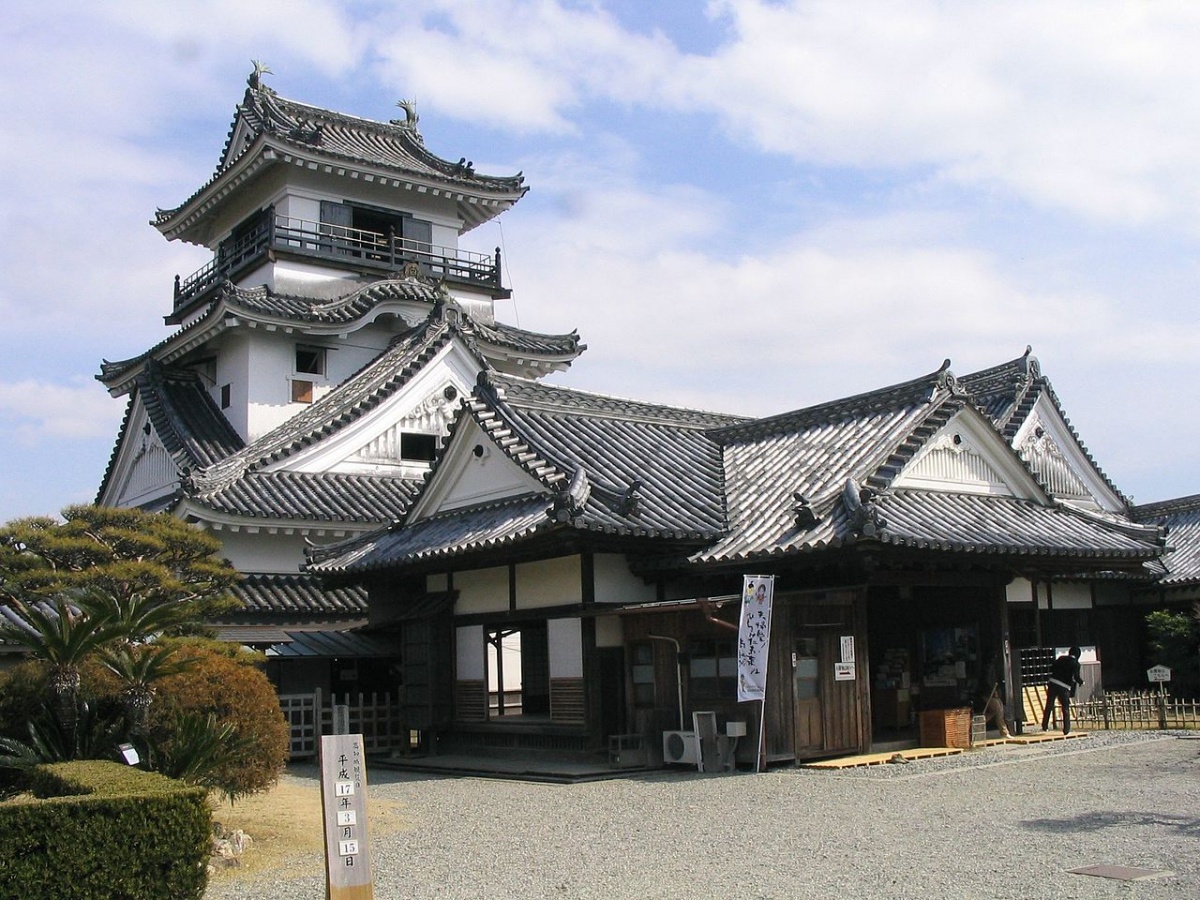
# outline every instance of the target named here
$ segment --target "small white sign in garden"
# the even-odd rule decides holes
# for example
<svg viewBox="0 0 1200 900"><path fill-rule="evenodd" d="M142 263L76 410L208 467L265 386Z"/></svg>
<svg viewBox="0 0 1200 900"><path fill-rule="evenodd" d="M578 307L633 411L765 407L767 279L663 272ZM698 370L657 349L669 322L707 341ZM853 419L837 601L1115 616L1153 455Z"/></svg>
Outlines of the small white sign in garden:
<svg viewBox="0 0 1200 900"><path fill-rule="evenodd" d="M1147 670L1147 678L1152 683L1162 683L1171 681L1171 669L1162 665L1156 665Z"/></svg>

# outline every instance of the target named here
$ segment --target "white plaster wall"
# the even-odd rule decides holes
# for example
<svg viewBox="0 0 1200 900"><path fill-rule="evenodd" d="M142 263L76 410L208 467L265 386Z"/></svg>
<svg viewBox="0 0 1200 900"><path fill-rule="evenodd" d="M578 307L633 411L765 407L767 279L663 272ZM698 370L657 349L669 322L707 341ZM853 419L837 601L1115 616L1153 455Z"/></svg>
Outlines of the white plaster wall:
<svg viewBox="0 0 1200 900"><path fill-rule="evenodd" d="M578 556L572 556L521 564L516 567L516 592L518 609L528 609L578 603L582 602L582 594L580 560Z"/></svg>
<svg viewBox="0 0 1200 900"><path fill-rule="evenodd" d="M456 632L456 679L461 680L485 680L485 656L484 633L481 625L457 627Z"/></svg>
<svg viewBox="0 0 1200 900"><path fill-rule="evenodd" d="M1049 603L1043 603L1042 608L1052 605L1053 609L1088 609L1092 606L1090 584L1068 583L1055 582L1050 587L1050 598Z"/></svg>
<svg viewBox="0 0 1200 900"><path fill-rule="evenodd" d="M1037 586L1037 601L1039 609L1084 609L1092 608L1092 598L1090 584L1054 582L1048 585L1044 582L1039 582ZM1023 578L1017 578L1006 587L1006 595L1009 602L1032 602L1032 590L1030 581Z"/></svg>
<svg viewBox="0 0 1200 900"><path fill-rule="evenodd" d="M426 590L432 593L437 592L443 592L449 589L449 576L445 573L439 573L426 576Z"/></svg>
<svg viewBox="0 0 1200 900"><path fill-rule="evenodd" d="M496 567L487 569L455 572L453 578L454 588L460 592L455 607L455 614L459 615L507 610L509 605L508 572L507 567Z"/></svg>
<svg viewBox="0 0 1200 900"><path fill-rule="evenodd" d="M576 618L554 619L548 621L549 666L551 678L582 677L582 641L580 620Z"/></svg>
<svg viewBox="0 0 1200 900"><path fill-rule="evenodd" d="M1028 579L1017 577L1006 586L1006 595L1007 601L1011 603L1018 602L1023 603L1032 602L1033 598L1031 583Z"/></svg>
<svg viewBox="0 0 1200 900"><path fill-rule="evenodd" d="M248 442L251 427L249 391L250 371L250 341L244 333L237 333L223 335L216 362L215 383L212 387L214 401L220 407L220 388L227 383L230 387L230 406L221 412L242 438Z"/></svg>
<svg viewBox="0 0 1200 900"><path fill-rule="evenodd" d="M446 400L445 388L453 386L458 398L468 394L475 380L478 366L455 342L427 364L413 379L372 411L371 415L361 417L340 430L336 434L288 458L287 468L298 471L405 475L419 478L429 469L426 463L402 463L398 460L359 456L360 452L379 439L385 446L395 439L396 427L422 433L444 434L458 407L459 400Z"/></svg>
<svg viewBox="0 0 1200 900"><path fill-rule="evenodd" d="M296 534L271 534L263 530L255 532L246 531L214 530L212 534L221 540L223 546L221 552L240 572L254 572L298 573L304 560L305 543L303 536Z"/></svg>
<svg viewBox="0 0 1200 900"><path fill-rule="evenodd" d="M650 602L656 599L655 585L647 585L644 580L630 573L625 556L616 554L596 554L594 558L596 585L596 601L602 603Z"/></svg>
<svg viewBox="0 0 1200 900"><path fill-rule="evenodd" d="M622 621L619 616L604 616L596 618L596 643L598 647L619 647L624 645L624 639Z"/></svg>

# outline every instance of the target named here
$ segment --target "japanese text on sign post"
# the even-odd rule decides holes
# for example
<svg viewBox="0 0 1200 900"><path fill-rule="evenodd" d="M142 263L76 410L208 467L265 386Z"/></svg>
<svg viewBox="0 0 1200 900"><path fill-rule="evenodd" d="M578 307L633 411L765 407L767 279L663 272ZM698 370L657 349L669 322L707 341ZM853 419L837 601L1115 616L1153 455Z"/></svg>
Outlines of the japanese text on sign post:
<svg viewBox="0 0 1200 900"><path fill-rule="evenodd" d="M325 736L321 738L321 768L322 802L326 843L327 897L331 900L373 900L373 890L368 846L366 797L367 787L365 760L361 734Z"/></svg>

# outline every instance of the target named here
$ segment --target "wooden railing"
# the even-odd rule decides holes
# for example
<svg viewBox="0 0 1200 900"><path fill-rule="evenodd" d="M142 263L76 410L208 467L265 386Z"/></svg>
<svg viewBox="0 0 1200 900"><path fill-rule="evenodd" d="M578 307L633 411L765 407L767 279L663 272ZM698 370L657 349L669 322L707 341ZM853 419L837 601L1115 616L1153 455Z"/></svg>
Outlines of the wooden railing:
<svg viewBox="0 0 1200 900"><path fill-rule="evenodd" d="M1178 699L1157 691L1106 693L1099 697L1071 706L1072 721L1080 728L1103 729L1200 729L1200 701Z"/></svg>
<svg viewBox="0 0 1200 900"><path fill-rule="evenodd" d="M499 247L490 255L441 246L400 236L282 216L267 216L259 226L236 240L222 245L214 259L185 278L175 277L174 306L176 310L189 305L252 264L265 259L269 251L280 251L332 261L340 265L363 264L389 271L399 271L414 263L421 273L429 277L479 286L491 290L501 290L501 259Z"/></svg>
<svg viewBox="0 0 1200 900"><path fill-rule="evenodd" d="M338 733L362 734L365 752L372 753L407 750L412 746L413 734L405 725L398 699L388 693L325 695L319 688L310 693L278 695L281 709L290 727L290 755L293 760L317 755L320 736Z"/></svg>

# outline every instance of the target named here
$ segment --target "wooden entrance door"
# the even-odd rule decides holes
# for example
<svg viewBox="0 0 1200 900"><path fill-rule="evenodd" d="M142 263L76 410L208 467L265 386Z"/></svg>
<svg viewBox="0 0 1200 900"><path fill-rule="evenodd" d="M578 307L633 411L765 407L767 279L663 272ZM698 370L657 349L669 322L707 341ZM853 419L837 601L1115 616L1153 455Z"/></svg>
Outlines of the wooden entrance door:
<svg viewBox="0 0 1200 900"><path fill-rule="evenodd" d="M809 756L820 752L824 745L824 736L821 674L823 669L818 636L803 636L795 639L793 651L794 744L797 757Z"/></svg>

